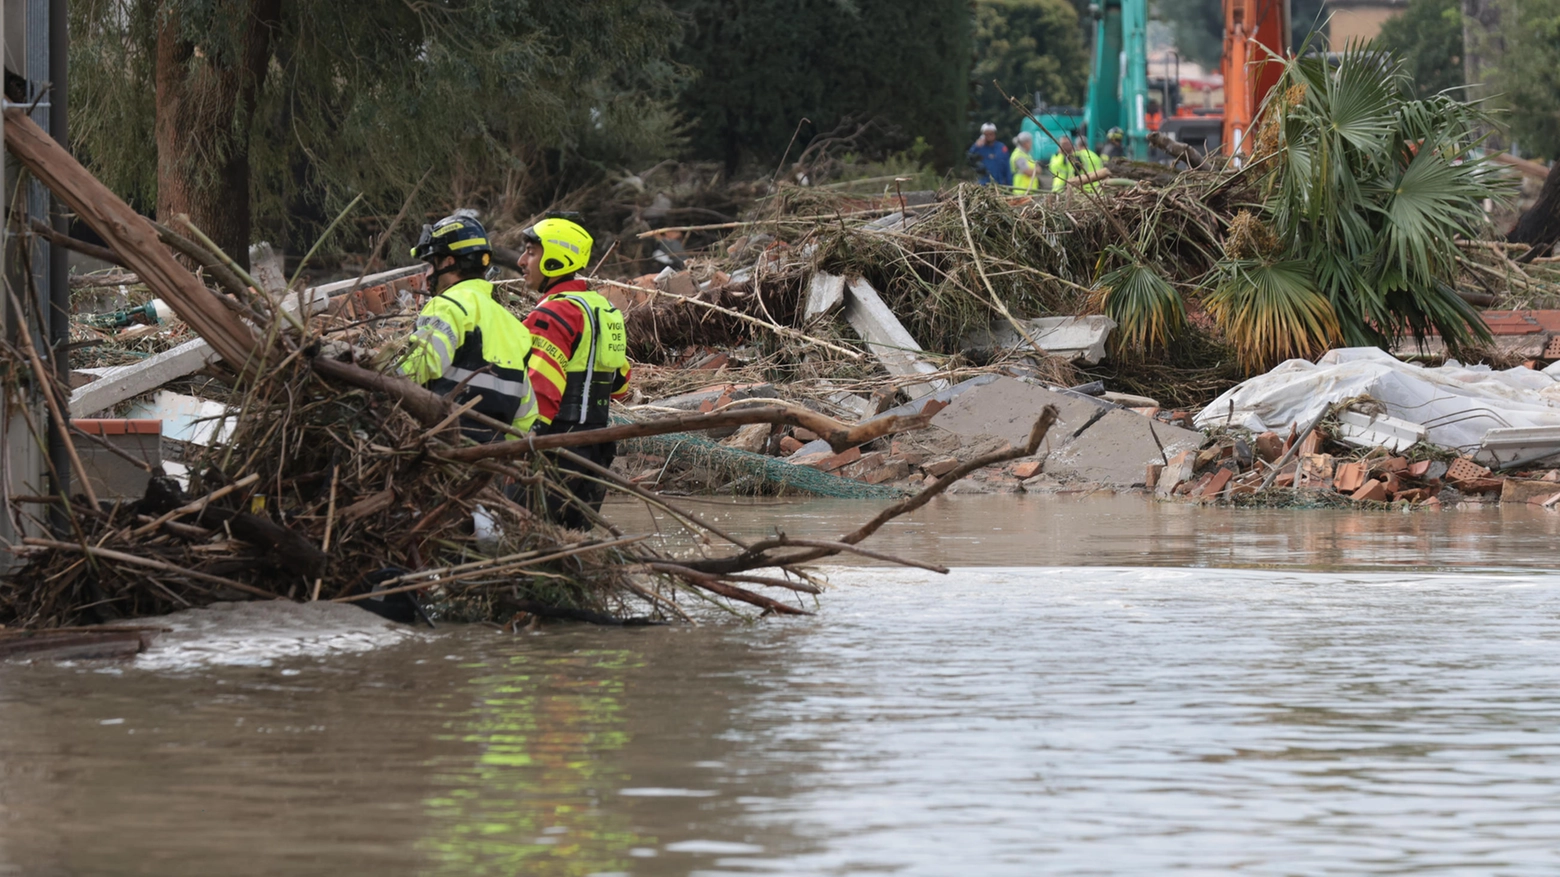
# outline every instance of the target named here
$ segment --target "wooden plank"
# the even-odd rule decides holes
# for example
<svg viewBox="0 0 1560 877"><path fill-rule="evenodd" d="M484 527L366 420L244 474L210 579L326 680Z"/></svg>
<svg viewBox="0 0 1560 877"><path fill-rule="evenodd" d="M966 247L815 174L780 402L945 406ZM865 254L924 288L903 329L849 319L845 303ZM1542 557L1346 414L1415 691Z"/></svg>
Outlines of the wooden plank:
<svg viewBox="0 0 1560 877"><path fill-rule="evenodd" d="M869 350L893 377L910 377L935 374L938 370L934 365L919 358L922 348L908 332L870 284L859 276L848 281L849 292L845 312L846 320L864 340ZM928 380L904 386L904 390L913 399L918 399L947 387L945 380Z"/></svg>
<svg viewBox="0 0 1560 877"><path fill-rule="evenodd" d="M219 357L205 338L197 338L138 363L108 369L96 380L76 389L69 399L70 417L83 417L109 408L124 400L150 391L170 381L198 370ZM363 278L360 285L356 279L344 280L306 289L302 296L288 296L282 306L289 311L296 311L302 298L310 315L323 309L331 298L362 288L418 276L427 270L421 264L378 273Z"/></svg>
<svg viewBox="0 0 1560 877"><path fill-rule="evenodd" d="M209 342L221 357L240 369L256 354L263 356L256 333L235 315L161 244L156 229L86 170L81 164L17 107L4 109L4 141L9 150L40 181L69 205L76 215L103 238L133 272L175 310L188 325Z"/></svg>

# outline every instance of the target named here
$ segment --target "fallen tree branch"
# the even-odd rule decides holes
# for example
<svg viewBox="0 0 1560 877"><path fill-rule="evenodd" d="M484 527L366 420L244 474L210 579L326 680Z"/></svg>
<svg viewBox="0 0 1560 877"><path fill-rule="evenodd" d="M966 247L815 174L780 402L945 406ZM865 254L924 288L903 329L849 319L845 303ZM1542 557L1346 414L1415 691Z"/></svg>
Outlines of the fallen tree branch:
<svg viewBox="0 0 1560 877"><path fill-rule="evenodd" d="M354 364L341 362L324 357L316 357L311 360L314 369L324 376L365 389L383 392L396 398L407 412L426 428L437 424L447 416L452 407L446 400L429 390L399 376L379 373Z"/></svg>
<svg viewBox="0 0 1560 877"><path fill-rule="evenodd" d="M922 492L886 508L871 520L853 532L837 540L845 546L854 546L874 533L890 520L920 508L954 483L975 470L1037 453L1050 427L1056 422L1057 409L1047 404L1038 417L1024 446L998 451L965 462L943 476ZM841 553L846 547L821 547L797 553L777 556L765 550L751 550L727 557L685 561L686 568L708 575L727 575L764 567L781 567L810 562Z"/></svg>
<svg viewBox="0 0 1560 877"><path fill-rule="evenodd" d="M722 596L762 608L779 614L810 615L814 613L779 602L773 599L721 581L713 575L708 574L684 565L658 561L645 564L648 568L679 577L692 584Z"/></svg>
<svg viewBox="0 0 1560 877"><path fill-rule="evenodd" d="M811 411L774 406L730 409L715 413L664 418L597 429L530 437L520 440L439 451L440 458L460 462L472 462L485 459L521 456L545 450L588 445L673 433L714 429L758 423L778 423L804 428L816 433L838 452L889 434L923 428L929 421L929 416L921 415L886 417L851 426Z"/></svg>
<svg viewBox="0 0 1560 877"><path fill-rule="evenodd" d="M52 245L56 245L111 264L124 266L124 260L111 249L83 241L54 230L50 225L35 218L29 218L29 228L36 234L48 240Z"/></svg>
<svg viewBox="0 0 1560 877"><path fill-rule="evenodd" d="M4 142L15 157L113 248L121 263L132 270L230 365L242 372L254 357L263 361L267 356L253 330L242 322L162 246L153 226L87 171L75 158L26 115L25 108L13 106L4 110Z"/></svg>
<svg viewBox="0 0 1560 877"><path fill-rule="evenodd" d="M281 599L278 595L253 586L219 576L188 569L163 561L102 548L31 537L25 537L22 544L59 550L81 552L104 559L158 570L220 585L271 600Z"/></svg>

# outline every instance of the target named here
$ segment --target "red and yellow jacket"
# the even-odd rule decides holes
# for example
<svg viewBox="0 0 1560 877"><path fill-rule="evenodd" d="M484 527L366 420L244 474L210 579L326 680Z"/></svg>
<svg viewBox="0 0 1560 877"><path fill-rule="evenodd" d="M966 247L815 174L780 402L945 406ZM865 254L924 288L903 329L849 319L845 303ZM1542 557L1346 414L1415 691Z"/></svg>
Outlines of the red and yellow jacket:
<svg viewBox="0 0 1560 877"><path fill-rule="evenodd" d="M621 399L627 396L632 367L626 356L626 334L622 316L602 295L589 289L587 282L575 279L555 285L523 322L533 337L529 367L530 379L538 404L538 430L545 425L553 429L607 426L609 399Z"/></svg>

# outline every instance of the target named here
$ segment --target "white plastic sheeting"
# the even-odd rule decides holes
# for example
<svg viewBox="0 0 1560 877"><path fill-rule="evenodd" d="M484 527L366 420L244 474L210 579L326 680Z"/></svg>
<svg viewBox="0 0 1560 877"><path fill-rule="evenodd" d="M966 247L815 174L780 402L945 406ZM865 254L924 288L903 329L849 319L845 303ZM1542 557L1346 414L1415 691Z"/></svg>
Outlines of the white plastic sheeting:
<svg viewBox="0 0 1560 877"><path fill-rule="evenodd" d="M1364 395L1385 405L1387 415L1426 426L1429 443L1473 453L1491 428L1560 427L1560 363L1541 372L1521 367L1500 371L1482 365L1467 366L1451 361L1435 369L1403 362L1376 348L1349 348L1330 351L1315 364L1305 360L1288 360L1266 374L1241 383L1209 404L1195 421L1203 429L1228 423L1257 431L1287 431L1293 423L1303 428L1331 404Z"/></svg>

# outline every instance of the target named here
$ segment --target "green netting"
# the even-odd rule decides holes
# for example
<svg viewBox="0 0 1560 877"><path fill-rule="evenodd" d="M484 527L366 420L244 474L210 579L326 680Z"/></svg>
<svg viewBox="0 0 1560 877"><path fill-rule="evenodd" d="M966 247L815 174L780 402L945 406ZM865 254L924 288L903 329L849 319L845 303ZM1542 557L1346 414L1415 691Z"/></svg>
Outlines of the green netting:
<svg viewBox="0 0 1560 877"><path fill-rule="evenodd" d="M700 466L713 471L725 485L721 492L750 495L801 492L824 497L858 499L893 499L906 495L901 489L884 485L875 485L836 476L807 467L787 463L779 459L725 446L702 436L685 433L674 433L619 442L619 453L635 453L667 458L669 470Z"/></svg>

